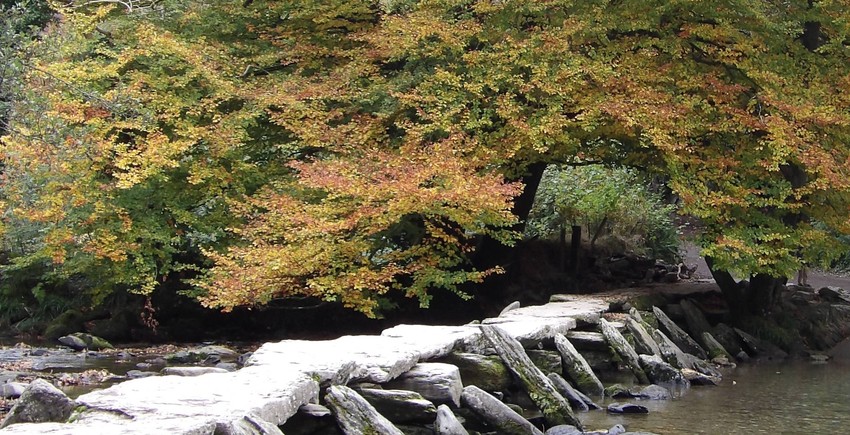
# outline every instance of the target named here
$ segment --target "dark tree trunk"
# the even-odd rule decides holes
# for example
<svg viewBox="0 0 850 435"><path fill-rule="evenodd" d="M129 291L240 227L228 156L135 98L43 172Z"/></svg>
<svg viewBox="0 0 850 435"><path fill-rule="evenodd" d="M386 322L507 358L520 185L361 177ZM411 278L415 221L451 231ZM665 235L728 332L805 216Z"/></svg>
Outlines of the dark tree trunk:
<svg viewBox="0 0 850 435"><path fill-rule="evenodd" d="M728 271L717 269L714 264L713 258L709 257L705 257L706 262L711 273L722 293L729 309L733 319L743 319L748 311L748 300L744 290L740 284L736 281Z"/></svg>
<svg viewBox="0 0 850 435"><path fill-rule="evenodd" d="M582 236L582 227L577 225L573 225L571 233L570 262L570 276L575 279L577 277L579 268Z"/></svg>
<svg viewBox="0 0 850 435"><path fill-rule="evenodd" d="M523 192L515 198L512 212L518 218L518 222L513 229L519 232L523 231L530 212L544 171L546 167L546 163L536 163L529 166L527 174L520 179L524 186ZM513 247L507 246L489 237L485 237L479 244L474 257L474 265L480 269L490 268L496 266L507 266L512 258Z"/></svg>
<svg viewBox="0 0 850 435"><path fill-rule="evenodd" d="M712 257L705 257L710 271L722 293L729 308L733 323L753 315L762 316L773 311L779 298L780 293L787 282L787 278L781 277L775 277L765 274L755 274L749 282L737 282L727 270L716 270Z"/></svg>
<svg viewBox="0 0 850 435"><path fill-rule="evenodd" d="M476 299L485 311L490 311L501 308L504 296L502 292L506 287L510 279L512 266L516 263L516 255L518 244L514 246L507 246L489 237L484 237L478 245L473 258L473 265L480 270L484 270L499 266L507 272L499 275L490 275L483 284L474 286ZM520 180L524 185L523 192L515 198L512 212L518 219L518 223L513 227L514 231L523 232L529 215L544 171L547 163L538 162L529 166L526 174Z"/></svg>
<svg viewBox="0 0 850 435"><path fill-rule="evenodd" d="M779 295L787 282L787 278L781 277L776 277L765 274L757 274L751 278L748 290L749 296L750 313L756 315L762 315L767 314L773 311L779 299Z"/></svg>

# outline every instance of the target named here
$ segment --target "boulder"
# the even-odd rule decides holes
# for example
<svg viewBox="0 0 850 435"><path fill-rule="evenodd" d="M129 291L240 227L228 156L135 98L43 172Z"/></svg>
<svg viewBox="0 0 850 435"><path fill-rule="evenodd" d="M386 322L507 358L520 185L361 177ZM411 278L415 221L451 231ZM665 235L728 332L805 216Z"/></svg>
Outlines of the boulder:
<svg viewBox="0 0 850 435"><path fill-rule="evenodd" d="M95 320L86 324L88 332L92 334L108 340L119 341L126 341L131 339L131 332L134 328L138 327L140 322L139 314L140 308L131 306L125 306L117 311L112 313L109 318Z"/></svg>
<svg viewBox="0 0 850 435"><path fill-rule="evenodd" d="M109 342L100 337L85 333L76 333L65 336L59 338L59 342L75 350L89 349L90 350L101 350L114 348Z"/></svg>
<svg viewBox="0 0 850 435"><path fill-rule="evenodd" d="M85 322L87 318L82 312L73 309L69 309L52 320L46 327L43 336L49 340L54 340L74 333L75 332L83 330Z"/></svg>
<svg viewBox="0 0 850 435"><path fill-rule="evenodd" d="M240 366L236 363L230 362L220 362L215 365L215 368L222 369L228 371L233 371L237 370Z"/></svg>
<svg viewBox="0 0 850 435"><path fill-rule="evenodd" d="M818 294L822 299L832 303L837 303L846 304L850 303L850 293L842 288L833 286L827 286L819 289Z"/></svg>
<svg viewBox="0 0 850 435"><path fill-rule="evenodd" d="M130 379L135 379L149 377L154 376L158 376L160 373L149 371L133 370L129 370L125 375Z"/></svg>
<svg viewBox="0 0 850 435"><path fill-rule="evenodd" d="M452 404L456 406L460 406L460 397L463 387L458 367L450 364L442 363L418 363L409 370L387 384L387 388L413 391L419 393L423 397L437 404Z"/></svg>
<svg viewBox="0 0 850 435"><path fill-rule="evenodd" d="M243 417L255 416L275 425L283 424L288 418L297 413L301 405L318 402L319 386L316 378L303 373L261 366L244 368L234 372L212 373L201 376L156 376L119 383L108 388L81 395L76 401L86 409L78 415L75 424L95 423L108 415L110 420L118 419L125 428L124 432L91 432L96 433L210 433L214 432L181 432L167 429L174 426L187 427L205 427L210 423L217 428L215 432L224 434L237 433L246 421Z"/></svg>
<svg viewBox="0 0 850 435"><path fill-rule="evenodd" d="M22 393L18 400L0 424L0 429L13 424L22 423L66 422L70 415L75 405L73 401L52 384L42 379L35 379Z"/></svg>
<svg viewBox="0 0 850 435"><path fill-rule="evenodd" d="M686 358L690 361L689 367L701 373L706 375L711 376L718 378L722 378L722 373L711 363L700 359L690 354L686 354Z"/></svg>
<svg viewBox="0 0 850 435"><path fill-rule="evenodd" d="M605 396L613 398L634 398L638 396L635 392L631 391L631 389L621 384L614 384L605 388Z"/></svg>
<svg viewBox="0 0 850 435"><path fill-rule="evenodd" d="M733 328L723 323L718 323L713 329L713 336L731 356L737 356L743 352L741 340Z"/></svg>
<svg viewBox="0 0 850 435"><path fill-rule="evenodd" d="M681 370L682 375L693 385L718 385L722 380L718 377L704 374L692 369L685 368Z"/></svg>
<svg viewBox="0 0 850 435"><path fill-rule="evenodd" d="M169 363L188 364L203 362L208 362L214 364L222 361L231 362L238 360L240 355L236 352L224 346L216 345L206 345L191 348L166 355L165 358Z"/></svg>
<svg viewBox="0 0 850 435"><path fill-rule="evenodd" d="M548 377L557 390L568 400L574 409L582 411L587 411L591 409L599 409L598 405L594 403L585 395L584 395L571 386L562 376L556 373L550 373Z"/></svg>
<svg viewBox="0 0 850 435"><path fill-rule="evenodd" d="M668 400L672 399L672 394L668 389L658 385L647 385L637 393L636 397L647 400Z"/></svg>
<svg viewBox="0 0 850 435"><path fill-rule="evenodd" d="M663 333L657 329L653 331L653 337L658 345L664 360L675 368L680 368L690 367L688 359L685 356L684 352Z"/></svg>
<svg viewBox="0 0 850 435"><path fill-rule="evenodd" d="M72 349L77 351L86 349L87 345L85 341L80 338L73 335L67 335L65 336L59 337L58 341L62 344Z"/></svg>
<svg viewBox="0 0 850 435"><path fill-rule="evenodd" d="M470 385L475 385L488 392L503 391L507 390L512 384L512 379L510 373L500 358L494 355L483 355L472 353L465 353L455 352L437 361L454 365L458 367L463 384Z"/></svg>
<svg viewBox="0 0 850 435"><path fill-rule="evenodd" d="M713 335L709 332L702 332L702 342L705 348L709 355L709 358L712 359L719 357L724 357L731 361L732 357L719 341L715 339Z"/></svg>
<svg viewBox="0 0 850 435"><path fill-rule="evenodd" d="M625 339L616 328L604 319L600 319L599 325L607 341L617 353L636 377L640 383L649 384L650 382L642 368L637 354L629 343Z"/></svg>
<svg viewBox="0 0 850 435"><path fill-rule="evenodd" d="M554 338L556 347L558 351L563 359L564 372L572 379L580 391L592 397L601 397L604 391L604 387L586 360L576 349L568 339L564 335L558 334Z"/></svg>
<svg viewBox="0 0 850 435"><path fill-rule="evenodd" d="M707 343L703 342L702 339L703 333L710 333L712 329L703 312L697 305L696 303L689 299L685 299L680 302L680 305L684 315L685 321L691 336L703 347L707 347Z"/></svg>
<svg viewBox="0 0 850 435"><path fill-rule="evenodd" d="M497 326L489 325L482 325L481 330L485 337L490 341L505 364L519 381L521 385L540 410L548 425L570 424L581 428L581 423L572 411L568 401L560 394L550 381L530 360L519 341Z"/></svg>
<svg viewBox="0 0 850 435"><path fill-rule="evenodd" d="M657 344L644 326L634 319L630 317L627 318L625 323L627 328L632 334L634 338L635 348L636 352L640 354L644 354L662 356L659 348Z"/></svg>
<svg viewBox="0 0 850 435"><path fill-rule="evenodd" d="M704 349L683 330L670 319L662 310L657 307L653 306L653 311L659 323L659 329L667 335L673 343L674 343L683 351L697 356L704 359L708 356Z"/></svg>
<svg viewBox="0 0 850 435"><path fill-rule="evenodd" d="M533 349L531 350L527 350L526 353L534 364L536 366L544 373L563 373L562 364L562 358L559 352L547 350L537 350Z"/></svg>
<svg viewBox="0 0 850 435"><path fill-rule="evenodd" d="M836 345L827 352L827 355L832 359L838 361L850 361L850 338L847 338Z"/></svg>
<svg viewBox="0 0 850 435"><path fill-rule="evenodd" d="M769 342L761 340L737 328L733 328L743 342L747 349L749 354L762 358L773 359L785 359L789 355L777 346Z"/></svg>
<svg viewBox="0 0 850 435"><path fill-rule="evenodd" d="M162 375L187 376L199 376L210 373L227 373L229 370L213 367L203 367L191 366L189 367L166 367L161 370Z"/></svg>
<svg viewBox="0 0 850 435"><path fill-rule="evenodd" d="M667 386L677 390L689 387L690 383L685 378L680 371L669 364L663 361L660 357L652 355L640 355L640 363L652 383Z"/></svg>
<svg viewBox="0 0 850 435"><path fill-rule="evenodd" d="M434 421L437 414L437 410L433 403L423 398L421 394L412 391L400 390L391 390L364 388L356 391L372 405L378 412L389 420L394 423L430 423Z"/></svg>
<svg viewBox="0 0 850 435"><path fill-rule="evenodd" d="M608 351L609 349L608 345L603 335L599 332L583 331L570 331L565 334L563 334L577 350L585 350Z"/></svg>
<svg viewBox="0 0 850 435"><path fill-rule="evenodd" d="M498 434L511 435L543 435L543 433L527 420L500 401L488 393L475 386L471 385L465 387L461 396L462 405L471 411L490 426L497 430Z"/></svg>
<svg viewBox="0 0 850 435"><path fill-rule="evenodd" d="M329 387L325 400L332 411L343 432L347 435L373 434L378 435L405 435L395 426L387 419L377 412L375 408L353 390L345 386L334 385Z"/></svg>
<svg viewBox="0 0 850 435"><path fill-rule="evenodd" d="M545 435L582 435L586 433L573 426L569 425L559 425L557 426L553 426L546 430Z"/></svg>
<svg viewBox="0 0 850 435"><path fill-rule="evenodd" d="M468 435L468 431L463 426L448 406L444 404L437 407L437 412L436 419L434 423L434 431L436 435Z"/></svg>
<svg viewBox="0 0 850 435"><path fill-rule="evenodd" d="M630 307L629 310L629 314L631 318L638 322L643 322L643 317L638 309L634 307Z"/></svg>
<svg viewBox="0 0 850 435"><path fill-rule="evenodd" d="M645 406L629 403L621 403L615 402L608 405L607 410L609 412L619 414L645 414L650 412Z"/></svg>

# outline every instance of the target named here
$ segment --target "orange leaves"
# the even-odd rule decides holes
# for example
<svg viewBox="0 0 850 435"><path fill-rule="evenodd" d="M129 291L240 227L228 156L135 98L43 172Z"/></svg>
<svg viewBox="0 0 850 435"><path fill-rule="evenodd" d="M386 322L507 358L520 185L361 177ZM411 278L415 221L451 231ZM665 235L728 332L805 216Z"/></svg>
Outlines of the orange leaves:
<svg viewBox="0 0 850 435"><path fill-rule="evenodd" d="M472 237L502 231L516 221L509 211L520 186L503 182L498 175L482 173L479 163L462 150L470 145L468 138L454 137L425 147L406 146L399 151L369 149L357 154L321 161L291 163L298 173L297 184L286 187L288 193L266 191L252 199L252 206L242 210L253 218L238 232L249 244L232 248L225 255L211 254L217 263L204 286L209 294L203 299L206 304L225 308L267 301L275 297L304 295L339 301L369 315L376 315L377 298L405 277L409 279L423 303L427 302L427 289L433 285L453 287L464 280L438 278L461 264Z"/></svg>

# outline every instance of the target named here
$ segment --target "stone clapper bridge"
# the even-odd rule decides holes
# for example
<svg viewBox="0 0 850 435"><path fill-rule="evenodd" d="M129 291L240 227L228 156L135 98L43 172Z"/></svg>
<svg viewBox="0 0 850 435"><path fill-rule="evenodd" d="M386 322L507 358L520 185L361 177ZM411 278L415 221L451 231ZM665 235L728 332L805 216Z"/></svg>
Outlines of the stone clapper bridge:
<svg viewBox="0 0 850 435"><path fill-rule="evenodd" d="M77 409L68 423L29 423L13 424L0 431L4 434L280 434L280 427L304 405L319 402L320 390L328 386L355 383L384 384L410 371L419 364L445 357L454 352L493 354L493 338L484 336L482 325L494 325L527 348L534 348L544 341L550 342L557 336L576 328L577 322L606 324L600 316L610 308L608 301L588 296L556 295L549 304L506 310L497 317L486 319L479 324L450 326L401 325L385 330L379 335L346 336L326 341L286 340L262 345L241 369L226 373L210 373L194 377L164 376L135 379L80 396L76 401ZM459 384L449 394L457 406L462 388Z"/></svg>

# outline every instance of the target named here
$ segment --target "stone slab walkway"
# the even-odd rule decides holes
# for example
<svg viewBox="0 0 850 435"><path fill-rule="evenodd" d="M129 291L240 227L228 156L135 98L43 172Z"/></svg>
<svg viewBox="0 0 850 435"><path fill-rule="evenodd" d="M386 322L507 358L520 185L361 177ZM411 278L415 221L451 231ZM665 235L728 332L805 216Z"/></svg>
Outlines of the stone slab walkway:
<svg viewBox="0 0 850 435"><path fill-rule="evenodd" d="M478 325L470 324L458 326L400 325L383 331L381 335L347 336L325 341L286 340L262 345L252 356L244 368L230 373L213 373L195 377L161 376L132 380L80 396L76 401L81 407L69 423L16 424L0 430L2 434L205 434L251 434L268 433L267 428L281 425L304 404L317 402L321 386L359 381L384 383L411 369L416 363L441 357L453 351L480 352L489 346ZM605 299L583 296L574 300L514 309L496 318L485 319L482 323L497 325L526 345L552 338L555 334L564 333L576 327L576 319L594 323L610 304Z"/></svg>

